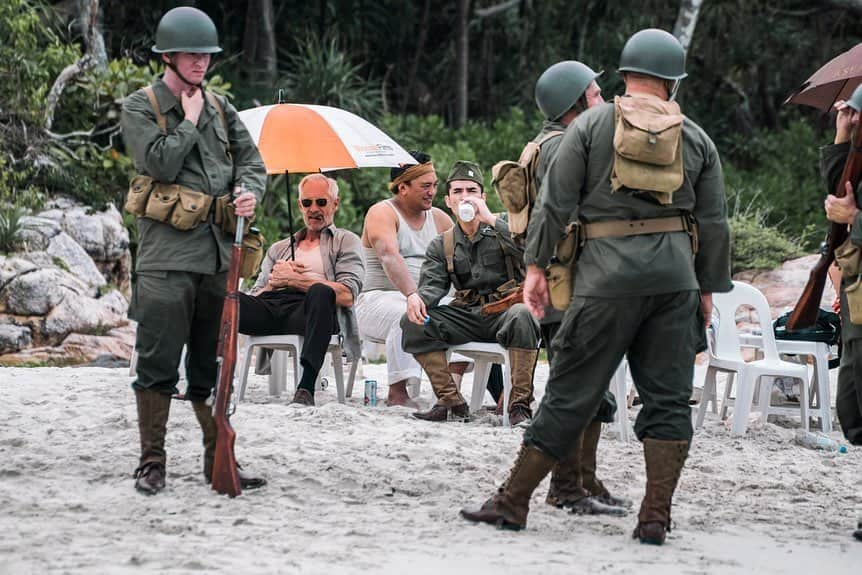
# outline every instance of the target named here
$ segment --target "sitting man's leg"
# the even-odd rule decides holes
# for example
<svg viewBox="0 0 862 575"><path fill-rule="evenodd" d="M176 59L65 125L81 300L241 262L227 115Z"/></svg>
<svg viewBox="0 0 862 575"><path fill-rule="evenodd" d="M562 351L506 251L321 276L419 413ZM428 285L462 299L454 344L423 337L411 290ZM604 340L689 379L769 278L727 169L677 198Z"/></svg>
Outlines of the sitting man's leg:
<svg viewBox="0 0 862 575"><path fill-rule="evenodd" d="M538 324L524 304L520 303L514 305L504 312L488 318L496 337L497 342L508 350L511 363L512 391L508 408L512 425L528 423L532 417L531 404L533 400L533 375L538 355L540 329Z"/></svg>
<svg viewBox="0 0 862 575"><path fill-rule="evenodd" d="M400 321L406 307L406 298L398 291L377 290L360 294L355 307L355 311L361 337L385 342L389 390L386 405L397 405L418 408L418 404L409 397L407 389L411 383L418 383L421 376L421 367L411 354L404 351L401 346L402 336Z"/></svg>

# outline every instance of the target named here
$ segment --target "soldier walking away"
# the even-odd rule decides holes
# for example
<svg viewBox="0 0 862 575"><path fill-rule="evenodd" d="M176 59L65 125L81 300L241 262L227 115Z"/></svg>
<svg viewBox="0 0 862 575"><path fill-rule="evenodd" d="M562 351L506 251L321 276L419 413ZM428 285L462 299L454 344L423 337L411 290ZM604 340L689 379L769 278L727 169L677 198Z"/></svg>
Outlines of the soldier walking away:
<svg viewBox="0 0 862 575"><path fill-rule="evenodd" d="M568 223L567 217L578 209L580 247L573 298L555 339L555 357L544 397L505 484L478 509L462 509L464 518L513 529L525 528L531 494L558 461L563 460L596 414L611 377L624 355L628 356L634 382L644 402L634 429L644 446L648 482L633 535L642 543L662 544L671 525L671 502L689 449L692 432L690 400L695 350L704 334L704 318L711 317L711 292L730 291L729 238L722 172L716 147L701 128L681 114L673 96L685 75L685 52L677 40L667 32L650 28L632 35L622 50L619 70L626 84L625 95L581 115L566 132L548 172L527 234L525 302L539 318L549 299L544 271Z"/></svg>
<svg viewBox="0 0 862 575"><path fill-rule="evenodd" d="M217 341L233 237L227 220L251 216L265 185L265 170L259 153L233 107L225 99L204 91L201 85L213 55L221 51L214 22L204 13L189 6L169 10L160 20L153 49L167 66L164 75L151 85L132 94L123 102L122 125L125 143L134 158L138 176L133 180L125 208L137 217L139 239L135 282L129 316L137 321L136 350L138 356L136 378L132 385L136 396L141 447L140 465L135 471L137 491L155 495L165 487L166 469L165 435L172 394L177 393L178 367L184 345L187 349L186 362L187 394L203 433L205 479L210 482L217 430L208 400L217 380ZM266 481L242 471L240 475L242 489L260 487Z"/></svg>
<svg viewBox="0 0 862 575"><path fill-rule="evenodd" d="M541 131L533 140L539 147L535 171L535 189L540 191L549 165L559 146L565 129L585 110L604 103L596 80L603 72L596 72L581 62L563 61L552 65L540 75L535 88L536 103L545 118ZM562 508L571 508L572 512L580 514L625 514L626 508L631 507L631 501L612 495L596 475L598 446L602 423L612 423L617 407L613 394L606 390L596 416L587 427L570 454L556 464L551 472L550 487L546 500L548 504ZM547 305L540 326L550 364L554 361L554 348L552 342L560 326L564 312ZM576 212L569 217L570 222L578 218Z"/></svg>
<svg viewBox="0 0 862 575"><path fill-rule="evenodd" d="M505 218L493 215L486 206L482 172L471 162L455 162L447 181L446 205L456 214L457 224L430 242L421 270L418 290L407 299L407 312L401 321L404 350L412 354L429 377L437 402L429 411L414 413L414 417L429 421L466 420L469 416L468 406L449 372L445 352L448 347L473 341L496 342L508 349L511 365L513 396L509 410L510 422L515 425L530 418L533 395L533 373L538 353L539 326L524 304L506 298L517 293L522 277L523 248L513 242ZM437 305L453 286L457 290L453 301L445 305Z"/></svg>

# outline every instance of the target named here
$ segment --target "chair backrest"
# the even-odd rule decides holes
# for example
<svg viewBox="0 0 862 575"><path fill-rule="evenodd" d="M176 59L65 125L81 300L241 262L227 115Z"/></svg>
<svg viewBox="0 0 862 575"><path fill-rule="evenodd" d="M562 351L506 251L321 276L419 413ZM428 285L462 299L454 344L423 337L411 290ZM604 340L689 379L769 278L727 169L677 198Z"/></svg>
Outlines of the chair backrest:
<svg viewBox="0 0 862 575"><path fill-rule="evenodd" d="M740 349L740 342L735 318L737 310L743 306L749 306L755 310L762 339L764 358L771 360L778 360L779 356L776 345L772 324L770 307L765 297L758 289L751 285L743 282L733 281L733 289L728 293L713 293L713 304L718 316L718 325L715 331L715 340L710 347L710 354L717 358L735 361L743 361Z"/></svg>

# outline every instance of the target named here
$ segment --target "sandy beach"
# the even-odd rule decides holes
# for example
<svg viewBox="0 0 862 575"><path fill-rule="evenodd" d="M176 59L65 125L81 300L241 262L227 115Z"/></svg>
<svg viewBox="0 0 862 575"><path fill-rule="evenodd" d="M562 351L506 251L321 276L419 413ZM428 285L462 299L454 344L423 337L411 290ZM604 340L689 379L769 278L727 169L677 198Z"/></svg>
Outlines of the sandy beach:
<svg viewBox="0 0 862 575"><path fill-rule="evenodd" d="M512 533L463 522L456 511L464 505L481 502L503 480L519 445L522 430L502 428L498 417L485 415L465 424L432 424L409 419L407 409L362 406L362 384L345 406L336 402L334 386L318 393L317 408L288 406L289 396L269 397L265 375L251 377L247 397L231 420L238 434L237 456L245 466L268 477L270 485L232 500L213 493L202 479L200 432L188 403L174 401L168 431L168 489L154 498L136 494L131 476L137 463L138 439L134 398L127 369L81 368L0 368L0 390L4 405L0 428L0 507L0 573L419 573L640 573L860 573L862 546L849 535L862 511L862 451L853 448L846 454L808 450L793 444L794 421L755 427L743 438L731 438L726 425L711 414L698 432L674 502L674 529L663 547L642 546L630 538L636 511L623 518L578 517L544 504L547 479L534 494L527 531ZM645 478L640 443L623 444L607 430L600 445L599 475L614 492L640 502ZM536 396L541 396L547 376L547 364L538 364ZM367 365L364 375L385 381L385 365ZM468 394L471 375L466 376L463 389ZM426 382L422 399L430 402Z"/></svg>

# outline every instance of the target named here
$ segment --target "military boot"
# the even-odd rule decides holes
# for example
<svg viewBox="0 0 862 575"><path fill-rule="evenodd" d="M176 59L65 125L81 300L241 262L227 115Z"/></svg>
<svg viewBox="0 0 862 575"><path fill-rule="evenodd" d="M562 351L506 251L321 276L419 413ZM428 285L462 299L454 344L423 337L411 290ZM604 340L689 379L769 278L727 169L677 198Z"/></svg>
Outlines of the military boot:
<svg viewBox="0 0 862 575"><path fill-rule="evenodd" d="M641 543L660 545L664 543L667 532L671 530L671 510L672 498L687 457L690 441L671 441L646 438L643 442L647 476L646 492L638 516L638 523L632 536L639 539Z"/></svg>
<svg viewBox="0 0 862 575"><path fill-rule="evenodd" d="M526 521L529 510L530 497L537 486L553 467L555 460L537 448L523 444L507 480L497 493L476 509L461 509L460 514L469 521L488 523L504 529L520 530L526 527Z"/></svg>
<svg viewBox="0 0 862 575"><path fill-rule="evenodd" d="M538 349L530 349L508 348L509 358L511 362L511 376L512 390L509 408L511 426L529 424L532 417L531 404L533 400L533 375L538 355Z"/></svg>
<svg viewBox="0 0 862 575"><path fill-rule="evenodd" d="M164 489L166 474L166 458L165 445L166 427L170 409L171 396L150 390L135 390L141 448L141 455L139 467L135 471L135 487L139 492L149 495L153 495Z"/></svg>
<svg viewBox="0 0 862 575"><path fill-rule="evenodd" d="M427 412L413 412L413 418L429 421L463 421L469 419L469 409L467 404L453 380L449 368L445 352L441 351L435 351L413 355L429 377L433 390L438 399L436 404Z"/></svg>
<svg viewBox="0 0 862 575"><path fill-rule="evenodd" d="M630 509L633 505L632 501L624 498L613 496L596 476L597 466L597 447L600 439L602 423L594 420L588 424L582 435L581 448L581 478L584 489L596 500L608 506Z"/></svg>
<svg viewBox="0 0 862 575"><path fill-rule="evenodd" d="M212 407L205 402L192 402L193 409L202 431L203 437L204 454L203 473L207 484L211 483L217 437L217 427L212 412ZM255 476L242 470L238 464L238 473L240 481L240 487L243 489L253 489L266 485L266 481L264 478Z"/></svg>
<svg viewBox="0 0 862 575"><path fill-rule="evenodd" d="M588 515L626 515L626 510L621 507L608 504L593 496L582 484L583 478L582 473L583 467L582 460L583 456L581 439L567 457L557 463L552 470L549 492L546 498L547 503L559 508L569 508L573 514Z"/></svg>

